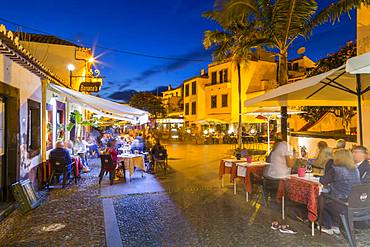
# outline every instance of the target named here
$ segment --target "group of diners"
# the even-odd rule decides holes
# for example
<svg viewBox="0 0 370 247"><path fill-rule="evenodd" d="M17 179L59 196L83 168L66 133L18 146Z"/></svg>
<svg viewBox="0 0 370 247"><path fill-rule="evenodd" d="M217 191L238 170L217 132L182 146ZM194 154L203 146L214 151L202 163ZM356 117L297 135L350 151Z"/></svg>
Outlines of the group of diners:
<svg viewBox="0 0 370 247"><path fill-rule="evenodd" d="M357 145L347 149L345 140L341 139L336 142L336 146L332 148L325 142L321 140L318 144L318 155L312 164L314 170L320 172L319 181L322 187L320 198L321 203L320 216L321 231L331 235L335 233L340 234L338 221L339 214L344 212L337 204L330 200L325 200L325 193L338 199L346 202L353 186L363 183L370 183L370 167L368 159L368 150L365 146ZM291 170L294 165L294 160L293 155L287 142L278 139L271 152L268 158L270 165L264 170L264 183L266 188L272 193L276 195L280 180L288 178L291 174ZM278 221L273 221L272 226L274 229L278 227Z"/></svg>
<svg viewBox="0 0 370 247"><path fill-rule="evenodd" d="M159 153L164 153L167 157L167 152L163 145L161 145L159 139L155 139L153 135L149 134L144 138L142 133L138 132L133 134L133 133L121 135L103 134L101 138L94 138L90 137L86 139L78 138L74 141L65 141L60 140L56 142L55 147L49 154L49 159L58 158L64 159L67 165L73 163L75 164L67 169L75 169L75 172L68 171L68 176L72 175L80 177L80 172L89 172L90 170L88 162L88 158L100 157L103 154L107 154L112 157L113 165L115 172L115 180L118 180L123 175L117 163L119 154L120 154L123 147L129 147L129 153L131 154L142 155L145 159L146 172L151 172L153 162Z"/></svg>

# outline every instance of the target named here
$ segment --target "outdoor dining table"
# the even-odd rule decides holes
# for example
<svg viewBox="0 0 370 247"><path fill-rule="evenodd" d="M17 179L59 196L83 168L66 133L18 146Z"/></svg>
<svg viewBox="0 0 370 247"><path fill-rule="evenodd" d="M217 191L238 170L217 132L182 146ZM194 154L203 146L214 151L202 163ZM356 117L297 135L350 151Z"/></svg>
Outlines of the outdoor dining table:
<svg viewBox="0 0 370 247"><path fill-rule="evenodd" d="M140 154L120 154L122 155L117 155L117 161L118 163L123 162L125 169L129 171L130 179L131 181L131 177L134 172L134 168L137 167L141 169L142 173L142 177L145 175L143 175L146 170L144 159L144 156Z"/></svg>
<svg viewBox="0 0 370 247"><path fill-rule="evenodd" d="M321 185L319 182L319 178L315 177L311 174L306 174L305 177L298 177L298 175L292 175L288 178L280 181L277 193L277 199L280 199L282 202L282 218L285 218L284 206L285 202L285 197L289 198L292 201L306 205L308 210L308 218L311 222L312 232L312 236L314 236L314 222L316 222L318 218L318 211L319 213L318 204L319 196L321 192Z"/></svg>
<svg viewBox="0 0 370 247"><path fill-rule="evenodd" d="M236 166L235 164L239 162L243 162L247 161L245 159L241 160L233 159L223 159L220 161L219 172L219 177L221 180L221 187L224 187L224 175L226 174L230 174L230 182L232 183L235 176L231 175L232 174L236 174Z"/></svg>
<svg viewBox="0 0 370 247"><path fill-rule="evenodd" d="M252 185L251 175L252 173L256 175L262 179L264 170L267 165L269 165L269 163L262 161L257 161L249 163L245 161L241 161L243 162L237 162L235 163L236 167L236 169L232 169L232 171L236 171L236 173L232 173L231 175L234 182L235 193L233 194L236 194L236 182L237 178L242 178L245 186L246 194L246 201L249 201L249 195L252 191L253 183Z"/></svg>
<svg viewBox="0 0 370 247"><path fill-rule="evenodd" d="M219 176L221 180L221 187L224 187L224 178L223 180L225 174L230 174L230 181L234 186L234 196L236 193L236 182L237 178L242 178L244 181L246 192L246 201L249 201L249 195L252 191L252 182L250 178L252 173L262 177L264 169L269 163L259 161L255 162L248 163L245 159L240 160L234 159L223 159L220 163L219 172Z"/></svg>

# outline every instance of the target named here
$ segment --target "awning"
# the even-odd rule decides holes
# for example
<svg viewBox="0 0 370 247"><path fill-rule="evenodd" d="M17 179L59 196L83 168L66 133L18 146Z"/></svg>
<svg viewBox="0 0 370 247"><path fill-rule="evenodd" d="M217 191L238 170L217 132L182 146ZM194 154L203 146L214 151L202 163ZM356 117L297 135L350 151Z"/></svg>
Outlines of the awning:
<svg viewBox="0 0 370 247"><path fill-rule="evenodd" d="M366 72L370 65L370 53L352 58L347 61L347 66L344 65L324 73L282 86L268 92L260 96L251 99L244 102L245 107L278 106L356 106L359 110L359 130L360 142L362 145L362 102L370 100L369 95L365 93L370 90L370 74Z"/></svg>
<svg viewBox="0 0 370 247"><path fill-rule="evenodd" d="M91 109L93 112L113 118L119 119L123 119L131 122L132 123L137 123L142 124L148 122L148 112L144 111L125 105L114 102L94 96L86 94L69 89L53 84L49 84L50 88L62 94L66 97L75 101L85 104L86 107Z"/></svg>

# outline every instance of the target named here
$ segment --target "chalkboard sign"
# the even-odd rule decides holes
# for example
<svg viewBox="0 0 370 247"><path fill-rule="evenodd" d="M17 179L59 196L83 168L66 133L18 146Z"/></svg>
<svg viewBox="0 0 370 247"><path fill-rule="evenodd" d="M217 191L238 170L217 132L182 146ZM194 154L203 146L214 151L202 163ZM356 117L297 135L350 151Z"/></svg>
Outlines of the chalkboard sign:
<svg viewBox="0 0 370 247"><path fill-rule="evenodd" d="M16 200L19 204L20 208L23 213L25 213L40 205L40 199L38 198L30 180L27 179L13 184L12 187L13 195Z"/></svg>

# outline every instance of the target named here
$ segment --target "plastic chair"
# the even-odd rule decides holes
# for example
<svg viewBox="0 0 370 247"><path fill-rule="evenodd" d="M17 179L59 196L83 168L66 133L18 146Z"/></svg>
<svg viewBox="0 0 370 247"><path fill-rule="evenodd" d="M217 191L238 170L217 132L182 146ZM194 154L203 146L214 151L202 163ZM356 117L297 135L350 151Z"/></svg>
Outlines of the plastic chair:
<svg viewBox="0 0 370 247"><path fill-rule="evenodd" d="M77 178L75 169L72 167L74 163L66 164L66 160L64 158L60 157L51 157L49 160L51 167L51 173L48 184L48 189L51 183L55 177L55 175L58 179L59 182L59 175L63 175L62 189L63 188L65 188L68 176L69 177L71 177L72 173L73 170L74 172L74 178L76 185L77 183Z"/></svg>
<svg viewBox="0 0 370 247"><path fill-rule="evenodd" d="M114 175L115 169L111 155L102 155L100 156L101 160L101 169L99 175L99 184L101 184L102 179L105 174L109 173L110 185L112 185L114 180Z"/></svg>
<svg viewBox="0 0 370 247"><path fill-rule="evenodd" d="M354 232L354 222L370 220L370 184L361 184L359 185L355 185L353 186L347 202L339 199L328 194L323 194L324 200L331 200L336 203L337 203L343 207L342 211L339 215L347 236L349 242L352 247L356 247L356 242ZM322 207L320 211L322 213Z"/></svg>

